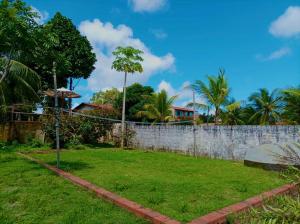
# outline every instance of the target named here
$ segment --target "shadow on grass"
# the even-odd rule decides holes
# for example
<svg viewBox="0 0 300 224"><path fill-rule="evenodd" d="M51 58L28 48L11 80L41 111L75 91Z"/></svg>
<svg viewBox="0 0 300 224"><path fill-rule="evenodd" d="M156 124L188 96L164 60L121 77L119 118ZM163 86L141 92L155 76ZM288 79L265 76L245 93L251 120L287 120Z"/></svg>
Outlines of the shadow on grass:
<svg viewBox="0 0 300 224"><path fill-rule="evenodd" d="M90 169L94 167L92 166L87 163L79 161L71 162L64 161L60 161L60 169L67 171L72 171L79 170ZM52 161L48 163L49 165L56 166L57 165L56 161Z"/></svg>
<svg viewBox="0 0 300 224"><path fill-rule="evenodd" d="M97 143L93 144L87 144L85 145L91 148L116 148L116 146L112 144L108 143Z"/></svg>

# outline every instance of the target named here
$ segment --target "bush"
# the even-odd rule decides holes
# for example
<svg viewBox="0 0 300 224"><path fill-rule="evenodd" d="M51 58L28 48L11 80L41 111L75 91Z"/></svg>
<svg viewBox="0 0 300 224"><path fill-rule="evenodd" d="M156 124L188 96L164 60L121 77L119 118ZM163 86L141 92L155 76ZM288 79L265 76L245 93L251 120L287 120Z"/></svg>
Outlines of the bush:
<svg viewBox="0 0 300 224"><path fill-rule="evenodd" d="M253 224L282 224L286 223L291 224L296 224L300 223L300 192L291 195L281 196L265 202L262 208L253 209L248 212L243 213L237 217L233 216L228 217L228 223ZM281 175L289 181L292 182L299 182L300 176L300 170L295 167L289 167L283 171Z"/></svg>
<svg viewBox="0 0 300 224"><path fill-rule="evenodd" d="M106 138L111 131L113 127L113 123L109 121L73 114L75 115L69 116L68 114L64 114L60 116L60 141L63 148L67 143L69 147L72 145L87 144L94 144L98 143L105 142ZM42 119L43 129L46 135L46 137L55 142L55 116L44 116ZM101 111L95 111L89 111L84 113L84 115L91 116L100 117L104 116ZM105 117L113 116L113 112L110 114Z"/></svg>
<svg viewBox="0 0 300 224"><path fill-rule="evenodd" d="M5 142L0 142L0 152L1 150L4 151L8 149L7 143Z"/></svg>
<svg viewBox="0 0 300 224"><path fill-rule="evenodd" d="M244 224L281 224L285 223L292 224L296 224L300 223L300 197L285 196L281 196L271 201L266 205L259 209L254 209L249 212L245 214L240 218L238 218L238 223ZM237 223L232 221L229 223Z"/></svg>

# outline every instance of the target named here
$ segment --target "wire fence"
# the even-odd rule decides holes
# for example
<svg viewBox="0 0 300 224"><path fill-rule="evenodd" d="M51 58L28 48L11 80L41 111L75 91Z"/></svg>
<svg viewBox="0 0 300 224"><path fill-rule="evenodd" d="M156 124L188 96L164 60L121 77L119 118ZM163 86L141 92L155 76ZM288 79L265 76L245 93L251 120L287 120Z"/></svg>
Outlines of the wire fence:
<svg viewBox="0 0 300 224"><path fill-rule="evenodd" d="M89 115L89 111L77 112L68 110L70 109L61 108L57 108L39 105L21 104L6 106L0 106L0 122L19 121L38 121L41 116L55 116L55 110L57 109L61 115L68 116L79 116L87 118L116 123L120 123L123 121L120 119L90 114ZM192 124L193 120L172 121L166 122L159 122L131 121L125 120L125 124L148 125L171 125Z"/></svg>

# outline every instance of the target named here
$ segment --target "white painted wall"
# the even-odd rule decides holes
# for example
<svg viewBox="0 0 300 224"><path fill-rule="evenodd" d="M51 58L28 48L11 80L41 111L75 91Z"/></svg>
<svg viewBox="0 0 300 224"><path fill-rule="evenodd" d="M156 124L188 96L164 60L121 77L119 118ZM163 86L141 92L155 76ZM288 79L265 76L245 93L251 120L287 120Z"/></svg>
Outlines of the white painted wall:
<svg viewBox="0 0 300 224"><path fill-rule="evenodd" d="M300 142L300 126L208 126L202 125L196 127L196 153L199 155L206 155L215 158L243 160L247 150L259 145L266 144L282 144L294 142ZM155 149L184 152L182 153L192 154L193 150L193 126L173 125L133 125L131 126L135 133L133 140L132 146L147 149Z"/></svg>

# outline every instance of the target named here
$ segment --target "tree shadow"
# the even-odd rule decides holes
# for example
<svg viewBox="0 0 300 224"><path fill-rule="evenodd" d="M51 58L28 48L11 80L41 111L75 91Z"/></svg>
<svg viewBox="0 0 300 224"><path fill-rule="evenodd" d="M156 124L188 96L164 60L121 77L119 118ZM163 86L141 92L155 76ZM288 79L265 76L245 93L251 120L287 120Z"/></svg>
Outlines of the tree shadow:
<svg viewBox="0 0 300 224"><path fill-rule="evenodd" d="M69 172L79 170L90 169L94 167L92 166L87 163L79 161L70 162L68 161L60 161L60 169L64 170ZM56 161L52 161L47 164L54 166L58 165L57 164Z"/></svg>
<svg viewBox="0 0 300 224"><path fill-rule="evenodd" d="M110 143L96 143L92 144L87 144L85 145L91 148L116 148L116 146Z"/></svg>

